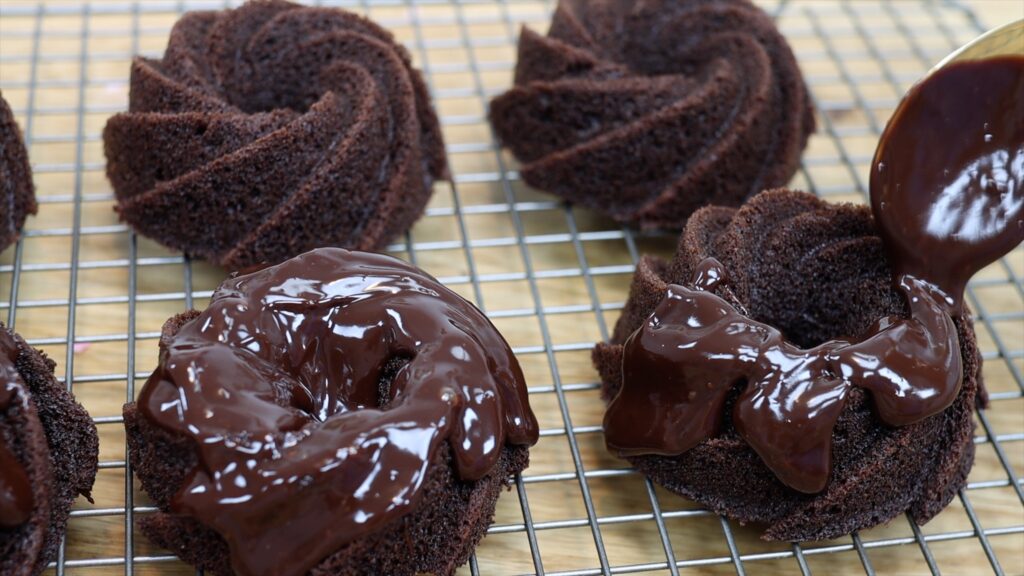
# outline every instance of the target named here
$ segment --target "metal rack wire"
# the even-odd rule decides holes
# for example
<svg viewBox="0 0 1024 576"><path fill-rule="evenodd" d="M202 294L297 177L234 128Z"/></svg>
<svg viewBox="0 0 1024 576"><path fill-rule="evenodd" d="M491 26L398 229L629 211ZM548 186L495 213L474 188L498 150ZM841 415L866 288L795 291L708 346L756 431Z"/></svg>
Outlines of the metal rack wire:
<svg viewBox="0 0 1024 576"><path fill-rule="evenodd" d="M1024 496L1020 477L1024 459L1024 421L1014 417L1024 396L1024 255L1020 248L971 282L967 297L976 312L989 381L1000 383L991 393L992 408L977 413L979 453L984 446L994 478L972 479L952 508L961 509L968 522L963 528L933 531L907 520L838 541L758 548L755 532L682 502L609 457L595 454L602 428L589 423L600 409L592 369L579 367L596 338L606 339L641 251L671 249L671 237L646 237L524 187L509 157L499 150L483 116L488 100L508 84L519 22L545 28L552 3L528 1L363 0L318 2L362 11L396 31L424 71L443 119L454 180L439 187L423 221L390 250L420 264L475 301L500 325L527 335L512 341L527 371L537 375L529 393L542 416L541 464L515 479L514 494L501 499L497 521L466 570L473 574L526 572L553 575L713 572L832 573L856 566L867 574L885 571L885 562L916 562L918 572L940 574L948 557L940 552L958 541L978 544L962 565L999 574L1024 571ZM162 319L185 307L201 306L224 273L139 239L109 214L112 196L104 180L99 128L104 117L124 108L129 56L139 53L158 57L170 25L185 10L222 8L238 2L202 1L11 2L0 4L0 87L13 104L31 148L42 212L0 261L0 304L8 324L59 359L62 379L91 410L101 431L101 474L113 491L73 511L68 537L53 568L56 574L180 573L177 559L135 538L134 518L154 511L137 492L120 430L119 402L135 398L136 378L146 378ZM863 201L871 150L889 112L905 89L935 61L983 29L971 11L955 3L798 2L764 2L793 44L815 95L821 125L793 185L832 199ZM641 509L605 511L608 489L598 484L621 479L638 488ZM679 534L678 523L707 519L721 531L696 547ZM989 526L973 501L999 491L991 506L1005 512L998 526ZM644 532L644 545L611 532L622 528ZM518 539L518 546L491 546L502 536ZM576 503L562 510L550 504L560 496ZM524 552L518 562L502 563L509 550ZM629 546L643 548L637 557L622 554ZM99 531L107 546L88 538Z"/></svg>

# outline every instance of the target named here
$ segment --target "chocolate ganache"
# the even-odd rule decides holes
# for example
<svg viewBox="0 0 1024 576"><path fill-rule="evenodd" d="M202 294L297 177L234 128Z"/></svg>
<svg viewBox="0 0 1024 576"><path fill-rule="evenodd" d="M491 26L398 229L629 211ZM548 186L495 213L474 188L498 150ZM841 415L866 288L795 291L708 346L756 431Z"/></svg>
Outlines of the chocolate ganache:
<svg viewBox="0 0 1024 576"><path fill-rule="evenodd" d="M18 460L0 430L0 529L10 529L21 525L29 519L33 504L32 490L25 467ZM16 367L18 352L17 344L6 330L0 330L0 415L16 402L25 402L27 398L25 385Z"/></svg>
<svg viewBox="0 0 1024 576"><path fill-rule="evenodd" d="M147 382L138 402L143 415L164 428L195 440L198 464L171 503L171 512L191 516L221 533L231 549L233 570L242 575L300 575L340 546L409 511L415 505L431 457L443 442L450 442L459 476L469 482L488 473L505 444L535 444L538 426L529 406L522 372L508 344L479 310L420 269L388 256L326 248L311 251L276 266L226 280L214 294L210 306L163 343L159 367Z"/></svg>
<svg viewBox="0 0 1024 576"><path fill-rule="evenodd" d="M826 488L830 473L832 432L851 385L870 390L878 418L890 426L905 426L945 410L958 396L963 373L956 329L949 314L960 314L964 287L973 274L1024 241L1024 103L1024 57L1006 57L950 65L913 88L885 132L876 154L871 182L872 209L890 257L896 287L906 296L911 317L883 317L859 337L829 341L807 350L796 347L778 330L750 319L717 293L728 294L727 271L711 257L697 267L690 288L673 284L649 320L624 343L622 389L610 404L604 420L608 448L625 456L646 454L679 455L720 432L728 393L736 386L744 386L732 407L732 421L737 431L781 481L795 490L813 494Z"/></svg>

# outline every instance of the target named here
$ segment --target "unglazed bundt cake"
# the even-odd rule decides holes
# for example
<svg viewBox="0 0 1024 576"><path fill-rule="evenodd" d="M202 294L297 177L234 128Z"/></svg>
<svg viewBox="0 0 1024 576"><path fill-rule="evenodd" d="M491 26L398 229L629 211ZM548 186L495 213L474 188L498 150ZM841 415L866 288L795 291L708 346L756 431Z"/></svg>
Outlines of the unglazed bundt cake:
<svg viewBox="0 0 1024 576"><path fill-rule="evenodd" d="M363 249L379 248L412 225L430 197L433 179L448 177L442 137L423 79L412 67L406 50L395 42L391 34L369 20L339 9L304 7L278 0L256 0L233 10L187 13L174 27L162 61L136 57L132 65L129 112L111 117L104 132L107 172L115 190L121 217L139 232L166 245L234 269L279 261L314 247L331 245Z"/></svg>
<svg viewBox="0 0 1024 576"><path fill-rule="evenodd" d="M745 198L764 189L784 185L794 173L814 123L810 99L791 50L769 16L745 0L659 0L639 2L628 0L559 0L547 37L524 28L520 38L514 88L491 102L490 119L499 138L522 163L521 177L530 185L607 214L622 222L649 228L680 228L689 214L708 203L738 206Z"/></svg>
<svg viewBox="0 0 1024 576"><path fill-rule="evenodd" d="M16 241L27 216L36 213L37 209L30 165L25 145L8 103L0 92L0 252Z"/></svg>
<svg viewBox="0 0 1024 576"><path fill-rule="evenodd" d="M906 511L921 524L939 512L965 484L974 456L972 410L986 398L981 378L981 357L976 342L970 311L962 311L949 321L949 338L960 344L947 372L954 378L962 372L962 383L944 388L950 393L947 408L908 425L891 426L880 420L887 408L880 388L842 384L851 380L844 367L842 383L827 364L871 339L864 335L901 321L910 311L904 294L894 288L893 275L869 208L826 203L809 194L778 189L757 195L740 208L706 207L690 216L672 262L644 256L637 269L625 309L609 343L598 344L592 356L603 381L603 395L614 403L623 387L624 371L633 370L636 364L624 367L624 353L637 338L658 338L657 330L673 330L671 314L683 313L696 292L670 285L703 285L739 313L722 333L703 325L709 317L717 322L725 313L719 309L688 314L686 323L701 335L688 348L707 346L717 350L715 358L727 357L735 348L729 339L749 334L754 340L742 353L738 367L715 364L715 359L691 370L678 364L671 372L700 384L686 401L699 405L705 418L674 417L670 390L664 390L656 412L648 410L647 422L666 421L666 426L703 426L693 444L682 451L619 450L639 470L654 481L735 520L765 524L764 537L777 540L823 540L875 525ZM772 440L763 423L752 431L752 411L759 402L772 404L773 392L758 398L753 377L749 383L743 376L762 360L751 359L752 350L782 335L795 345L776 353L792 362L782 370L822 371L823 378L807 388L818 387L817 417L834 409L834 429L823 428L824 446L810 446L807 453L780 454L767 449L759 438ZM622 439L622 432L639 436L666 432L660 424L615 431L607 416L605 421L610 446ZM804 437L813 437L815 423L808 420L788 432ZM792 470L811 461L823 462L813 473L793 474ZM737 380L714 392L723 374ZM901 346L885 342L883 357ZM859 334L864 340L827 342ZM672 441L694 430L677 428ZM942 340L937 334L930 344L935 349ZM744 418L748 429L738 430Z"/></svg>
<svg viewBox="0 0 1024 576"><path fill-rule="evenodd" d="M251 576L452 574L469 556L492 520L499 491L528 463L528 447L537 441L538 427L528 402L522 370L507 343L480 311L418 268L388 256L323 247L253 273L225 280L204 312L191 311L167 320L162 333L160 363L135 402L124 407L131 458L143 487L161 510L139 520L144 534L210 574Z"/></svg>
<svg viewBox="0 0 1024 576"><path fill-rule="evenodd" d="M29 347L21 337L0 324L0 460L0 574L7 576L32 576L40 574L56 556L65 531L72 503L79 494L88 496L96 475L98 463L98 440L95 426L87 413L53 376L54 363L41 352Z"/></svg>

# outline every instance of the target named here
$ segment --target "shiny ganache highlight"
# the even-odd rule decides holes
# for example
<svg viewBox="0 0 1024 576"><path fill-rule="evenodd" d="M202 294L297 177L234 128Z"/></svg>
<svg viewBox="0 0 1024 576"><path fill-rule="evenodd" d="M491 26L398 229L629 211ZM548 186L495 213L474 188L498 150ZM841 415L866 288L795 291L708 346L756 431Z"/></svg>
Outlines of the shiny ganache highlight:
<svg viewBox="0 0 1024 576"><path fill-rule="evenodd" d="M465 481L478 480L491 469L505 444L535 444L539 427L529 407L523 374L508 344L479 310L420 269L388 256L319 248L275 266L226 280L214 294L210 305L162 345L160 364L143 389L138 405L144 417L170 431L194 439L199 462L171 503L171 511L196 518L222 535L231 549L233 570L249 576L302 575L339 547L412 510L436 450L447 440L451 446L458 475Z"/></svg>
<svg viewBox="0 0 1024 576"><path fill-rule="evenodd" d="M29 520L34 501L31 487L25 467L17 458L1 432L0 435L0 530L18 527ZM19 353L17 343L6 330L0 330L0 415L17 402L26 402L28 393L25 384L17 370L16 363Z"/></svg>
<svg viewBox="0 0 1024 576"><path fill-rule="evenodd" d="M909 304L910 318L883 317L858 337L828 341L810 349L799 349L774 328L751 319L714 292L726 289L728 273L716 259L706 259L698 265L690 288L673 284L651 317L624 345L622 389L610 404L604 420L608 447L625 456L645 454L678 455L720 432L729 391L744 385L732 408L732 421L737 431L781 481L795 490L812 494L824 489L829 480L832 433L851 385L869 390L880 421L893 426L905 426L945 410L959 394L963 373L956 329L949 314L960 315L963 290L971 275L1024 241L1024 106L1018 96L1024 92L1024 58L1012 57L951 65L912 89L882 137L871 181L872 208L894 270L894 282Z"/></svg>

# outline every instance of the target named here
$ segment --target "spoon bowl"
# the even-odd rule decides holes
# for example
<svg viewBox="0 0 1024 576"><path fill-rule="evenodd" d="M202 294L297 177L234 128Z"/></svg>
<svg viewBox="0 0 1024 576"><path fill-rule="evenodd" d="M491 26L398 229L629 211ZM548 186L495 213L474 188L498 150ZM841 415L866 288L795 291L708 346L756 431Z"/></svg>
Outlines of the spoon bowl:
<svg viewBox="0 0 1024 576"><path fill-rule="evenodd" d="M957 62L981 60L999 56L1016 55L1024 55L1024 18L985 32L973 40L949 54L939 62L928 72L927 76L952 63Z"/></svg>
<svg viewBox="0 0 1024 576"><path fill-rule="evenodd" d="M871 208L897 278L905 274L928 281L953 313L959 313L967 279L1024 241L1024 19L985 33L943 59L907 92L895 109L879 141L872 164L870 179Z"/></svg>

